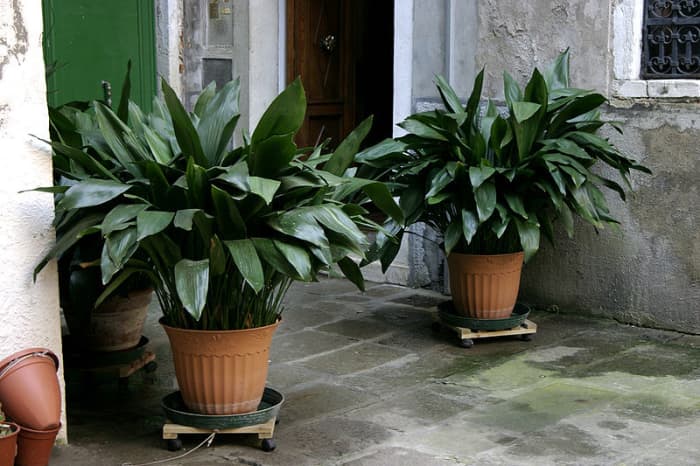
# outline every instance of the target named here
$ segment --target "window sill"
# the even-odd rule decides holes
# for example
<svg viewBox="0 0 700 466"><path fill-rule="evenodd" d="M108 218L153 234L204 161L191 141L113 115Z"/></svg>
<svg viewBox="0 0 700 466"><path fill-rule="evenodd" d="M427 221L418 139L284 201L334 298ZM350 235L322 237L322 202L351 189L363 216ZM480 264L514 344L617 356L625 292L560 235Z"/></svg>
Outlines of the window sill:
<svg viewBox="0 0 700 466"><path fill-rule="evenodd" d="M650 98L659 99L700 98L700 80L694 79L676 79L672 80L615 80L613 83L613 96L617 98Z"/></svg>

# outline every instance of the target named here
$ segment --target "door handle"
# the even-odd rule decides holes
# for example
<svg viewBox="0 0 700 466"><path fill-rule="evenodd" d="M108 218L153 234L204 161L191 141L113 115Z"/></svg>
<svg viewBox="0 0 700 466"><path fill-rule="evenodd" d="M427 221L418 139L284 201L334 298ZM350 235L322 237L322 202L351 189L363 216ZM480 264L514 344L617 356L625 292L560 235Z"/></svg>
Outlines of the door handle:
<svg viewBox="0 0 700 466"><path fill-rule="evenodd" d="M109 81L103 80L101 83L103 91L103 95L104 99L103 99L107 106L111 108L112 106L112 93L111 84Z"/></svg>
<svg viewBox="0 0 700 466"><path fill-rule="evenodd" d="M322 51L330 55L335 49L337 45L337 40L335 35L329 34L322 39L319 44Z"/></svg>

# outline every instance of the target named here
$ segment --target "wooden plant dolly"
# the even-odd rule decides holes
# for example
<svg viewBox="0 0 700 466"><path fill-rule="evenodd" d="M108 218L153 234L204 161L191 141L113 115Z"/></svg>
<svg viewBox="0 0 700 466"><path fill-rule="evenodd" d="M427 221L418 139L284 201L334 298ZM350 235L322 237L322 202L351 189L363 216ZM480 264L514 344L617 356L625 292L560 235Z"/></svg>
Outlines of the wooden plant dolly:
<svg viewBox="0 0 700 466"><path fill-rule="evenodd" d="M527 318L529 314L529 308L519 303L515 307L511 317L504 319L476 319L455 314L452 309L452 302L448 301L439 305L434 315L435 320L432 325L433 330L437 332L445 327L455 332L458 338L458 344L464 348L472 348L475 339L491 338L509 336L519 336L522 341L530 341L532 335L537 332L537 324Z"/></svg>
<svg viewBox="0 0 700 466"><path fill-rule="evenodd" d="M239 427L215 429L213 428L201 428L166 422L163 426L162 433L162 437L167 443L167 449L170 451L176 451L182 449L182 443L178 436L180 434L209 434L213 433L220 434L257 434L259 439L261 440L260 447L263 451L268 452L272 451L277 447L273 438L275 425L278 419L275 416L265 423Z"/></svg>
<svg viewBox="0 0 700 466"><path fill-rule="evenodd" d="M149 373L157 369L156 354L147 349L148 339L142 336L140 342L136 347L125 350L109 352L94 352L84 351L74 348L71 341L64 340L64 358L66 362L66 370L80 373L89 380L94 376L103 375L117 377L120 387L127 387L130 376L142 369Z"/></svg>
<svg viewBox="0 0 700 466"><path fill-rule="evenodd" d="M207 415L191 412L186 408L179 391L170 394L163 398L161 405L166 413L166 422L163 426L162 436L169 451L176 451L182 449L182 441L177 437L181 434L257 434L261 449L266 452L273 451L276 447L273 435L280 407L284 400L283 395L270 387L266 387L260 404L257 410L250 413L227 415Z"/></svg>

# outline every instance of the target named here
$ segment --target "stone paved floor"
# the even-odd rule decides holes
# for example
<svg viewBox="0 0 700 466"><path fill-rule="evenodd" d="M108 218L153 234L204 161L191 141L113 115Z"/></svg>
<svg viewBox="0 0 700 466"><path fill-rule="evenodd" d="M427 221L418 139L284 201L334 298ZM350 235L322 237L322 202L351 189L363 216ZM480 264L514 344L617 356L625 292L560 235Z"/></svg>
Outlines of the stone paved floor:
<svg viewBox="0 0 700 466"><path fill-rule="evenodd" d="M445 297L433 293L388 285L373 285L362 295L344 280L325 280L319 283L296 285L290 292L283 322L273 344L268 382L286 395L275 434L277 450L268 454L257 449L254 436L218 436L210 448L199 450L171 465L344 465L348 466L547 465L700 465L700 337L620 325L611 321L535 310L531 318L539 324L539 331L531 343L509 338L482 340L469 350L455 346L455 337L448 332L432 333L430 308ZM68 392L69 446L54 447L52 466L140 464L176 455L164 450L159 432L164 419L159 407L160 397L176 388L167 339L157 323L158 311L152 308L146 331L160 364L155 374L135 374L125 390L109 379L96 386L70 380ZM203 436L184 436L186 450L198 445Z"/></svg>

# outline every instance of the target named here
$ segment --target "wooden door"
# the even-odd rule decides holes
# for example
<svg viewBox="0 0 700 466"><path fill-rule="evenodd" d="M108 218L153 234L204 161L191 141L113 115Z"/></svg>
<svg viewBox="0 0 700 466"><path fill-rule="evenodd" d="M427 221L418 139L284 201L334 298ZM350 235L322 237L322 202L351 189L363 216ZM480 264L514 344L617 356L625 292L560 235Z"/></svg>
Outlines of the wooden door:
<svg viewBox="0 0 700 466"><path fill-rule="evenodd" d="M355 122L353 36L351 16L351 0L287 0L287 77L289 82L300 75L305 89L308 104L305 122L297 138L297 145L302 146L311 146L331 137L331 147L335 147L353 127Z"/></svg>
<svg viewBox="0 0 700 466"><path fill-rule="evenodd" d="M47 95L49 104L55 106L72 101L103 100L102 80L111 83L113 101L115 105L119 102L121 87L126 72L128 60L132 59L131 84L131 98L145 110L150 110L156 91L155 39L154 0L43 0L45 42L44 53L47 65L56 64L55 71L47 77Z"/></svg>

